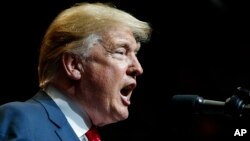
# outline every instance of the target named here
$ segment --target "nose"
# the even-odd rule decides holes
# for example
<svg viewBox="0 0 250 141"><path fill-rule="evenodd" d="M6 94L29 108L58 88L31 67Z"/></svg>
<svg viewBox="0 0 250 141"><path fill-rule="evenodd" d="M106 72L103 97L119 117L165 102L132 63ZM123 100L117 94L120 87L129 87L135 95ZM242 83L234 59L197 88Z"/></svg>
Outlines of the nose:
<svg viewBox="0 0 250 141"><path fill-rule="evenodd" d="M138 76L142 74L143 73L143 69L137 57L135 56L133 56L131 60L131 65L130 63L129 67L127 71L127 74L134 78L136 78L136 76Z"/></svg>

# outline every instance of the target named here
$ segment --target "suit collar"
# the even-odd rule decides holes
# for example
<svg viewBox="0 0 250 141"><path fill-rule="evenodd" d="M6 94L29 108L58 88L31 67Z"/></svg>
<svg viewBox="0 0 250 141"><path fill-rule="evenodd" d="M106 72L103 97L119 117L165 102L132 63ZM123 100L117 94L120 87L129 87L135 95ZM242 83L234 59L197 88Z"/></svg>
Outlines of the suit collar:
<svg viewBox="0 0 250 141"><path fill-rule="evenodd" d="M67 121L65 117L59 108L56 104L44 91L40 90L33 98L33 99L41 104L47 112L48 116L48 117L52 123L56 125L59 128L54 132L56 132L59 137L60 137L62 141L79 141L79 140L75 133L70 126Z"/></svg>

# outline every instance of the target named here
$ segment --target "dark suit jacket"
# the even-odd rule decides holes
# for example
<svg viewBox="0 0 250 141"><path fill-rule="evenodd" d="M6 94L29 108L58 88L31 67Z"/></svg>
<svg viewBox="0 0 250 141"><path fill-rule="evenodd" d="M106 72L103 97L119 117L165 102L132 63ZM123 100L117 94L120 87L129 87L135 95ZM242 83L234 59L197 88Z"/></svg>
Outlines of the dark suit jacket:
<svg viewBox="0 0 250 141"><path fill-rule="evenodd" d="M67 121L66 118L59 108L49 96L43 91L39 91L34 97L25 102L13 102L0 106L0 141L79 141L79 140L75 133Z"/></svg>

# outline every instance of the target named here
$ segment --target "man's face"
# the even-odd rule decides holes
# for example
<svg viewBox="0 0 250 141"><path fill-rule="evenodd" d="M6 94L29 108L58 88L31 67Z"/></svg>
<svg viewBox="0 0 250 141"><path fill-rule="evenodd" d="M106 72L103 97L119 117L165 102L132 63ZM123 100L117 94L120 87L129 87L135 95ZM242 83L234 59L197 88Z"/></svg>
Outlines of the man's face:
<svg viewBox="0 0 250 141"><path fill-rule="evenodd" d="M113 28L105 33L101 42L94 45L90 50L90 55L84 62L82 75L81 84L85 99L85 103L84 107L94 123L95 124L100 126L111 123L126 119L129 114L128 107L131 103L130 102L131 95L133 90L136 86L136 76L140 75L144 72L136 56L136 54L140 48L140 44L136 42L136 41L132 33L128 28L122 27L116 27L118 28Z"/></svg>

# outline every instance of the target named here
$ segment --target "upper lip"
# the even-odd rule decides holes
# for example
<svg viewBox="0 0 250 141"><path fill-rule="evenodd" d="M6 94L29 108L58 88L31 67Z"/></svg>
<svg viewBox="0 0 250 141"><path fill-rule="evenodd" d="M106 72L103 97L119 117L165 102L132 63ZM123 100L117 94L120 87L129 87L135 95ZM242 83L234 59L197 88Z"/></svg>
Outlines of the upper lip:
<svg viewBox="0 0 250 141"><path fill-rule="evenodd" d="M137 84L135 83L137 82L132 82L127 84L121 89L122 95L127 96L134 90Z"/></svg>
<svg viewBox="0 0 250 141"><path fill-rule="evenodd" d="M136 83L130 83L130 84L125 87L127 87L132 90L136 87Z"/></svg>

